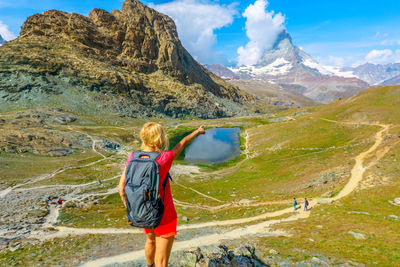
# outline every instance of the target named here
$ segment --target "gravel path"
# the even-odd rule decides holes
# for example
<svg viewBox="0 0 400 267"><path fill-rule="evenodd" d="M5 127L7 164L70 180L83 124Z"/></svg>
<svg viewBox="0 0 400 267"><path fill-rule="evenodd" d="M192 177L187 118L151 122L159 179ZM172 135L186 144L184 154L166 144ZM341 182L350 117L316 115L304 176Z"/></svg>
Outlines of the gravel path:
<svg viewBox="0 0 400 267"><path fill-rule="evenodd" d="M178 251L186 248L211 245L220 243L223 239L238 239L247 235L251 235L272 232L270 228L273 225L283 222L295 221L299 219L303 219L309 217L312 212L298 209L295 214L287 218L275 220L270 220L255 224L242 227L223 233L212 234L188 240L175 242L172 251ZM357 186L361 180L366 169L363 165L364 159L372 153L381 145L383 138L383 134L389 129L390 125L378 124L365 124L369 125L379 126L383 128L375 134L375 143L366 151L361 153L355 158L356 162L351 172L351 176L348 182L335 198L327 198L327 202L312 200L310 202L310 206L315 206L319 203L329 203L332 201L338 200L350 194ZM239 219L204 223L181 226L181 229L191 229L189 228L197 229L201 227L214 226L223 226L249 223L253 221L261 220L286 214L293 212L293 207L248 218L243 218ZM102 258L88 262L82 266L103 266L109 264L128 262L139 259L143 257L143 250L139 250L131 252L109 257ZM337 123L356 124L363 124L365 123L345 122L329 121ZM275 234L287 235L283 231Z"/></svg>

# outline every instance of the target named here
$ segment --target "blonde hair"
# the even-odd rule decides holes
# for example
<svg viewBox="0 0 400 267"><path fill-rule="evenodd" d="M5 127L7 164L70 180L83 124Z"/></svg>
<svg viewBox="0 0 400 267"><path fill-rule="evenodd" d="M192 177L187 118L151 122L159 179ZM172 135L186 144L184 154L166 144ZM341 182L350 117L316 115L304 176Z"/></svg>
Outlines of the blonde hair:
<svg viewBox="0 0 400 267"><path fill-rule="evenodd" d="M141 149L143 150L145 147L149 147L153 150L158 152L165 151L168 149L169 145L169 141L167 136L163 128L160 124L153 122L148 122L146 123L145 123L140 132L140 137L142 141Z"/></svg>

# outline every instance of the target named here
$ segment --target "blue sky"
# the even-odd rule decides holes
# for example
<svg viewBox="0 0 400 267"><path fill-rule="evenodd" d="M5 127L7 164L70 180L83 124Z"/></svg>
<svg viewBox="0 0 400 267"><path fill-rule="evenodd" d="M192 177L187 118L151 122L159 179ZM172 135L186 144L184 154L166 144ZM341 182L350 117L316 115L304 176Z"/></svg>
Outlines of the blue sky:
<svg viewBox="0 0 400 267"><path fill-rule="evenodd" d="M367 61L375 63L386 63L400 61L400 0L383 0L377 1L363 0L337 0L333 1L297 0L246 0L242 1L220 0L195 0L163 1L141 1L169 15L176 21L180 38L187 49L202 63L236 64L240 57L245 58L256 57L265 50L269 48L271 41L282 26L291 34L294 44L301 47L309 54L322 63L328 65L347 65L360 64ZM68 1L52 0L0 0L0 33L4 38L9 39L18 35L20 27L28 16L51 9L55 9L87 15L95 7L107 10L120 9L123 1L119 0L99 1L82 1L72 0ZM252 21L257 14L263 17L260 21ZM251 6L256 7L247 11L247 18L244 13ZM252 31L260 34L251 36ZM239 54L239 47L243 48Z"/></svg>

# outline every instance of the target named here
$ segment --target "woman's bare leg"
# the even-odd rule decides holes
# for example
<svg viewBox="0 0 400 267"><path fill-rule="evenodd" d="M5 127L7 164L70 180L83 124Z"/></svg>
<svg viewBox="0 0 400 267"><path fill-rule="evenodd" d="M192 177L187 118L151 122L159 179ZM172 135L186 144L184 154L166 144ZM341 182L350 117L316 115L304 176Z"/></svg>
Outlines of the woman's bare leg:
<svg viewBox="0 0 400 267"><path fill-rule="evenodd" d="M156 236L154 232L152 232L146 235L145 251L145 255L148 266L154 264L155 258L156 246L156 242L155 238Z"/></svg>
<svg viewBox="0 0 400 267"><path fill-rule="evenodd" d="M172 247L174 239L174 236L168 238L164 238L157 236L156 237L156 246L155 263L155 267L166 267L168 266L168 262Z"/></svg>

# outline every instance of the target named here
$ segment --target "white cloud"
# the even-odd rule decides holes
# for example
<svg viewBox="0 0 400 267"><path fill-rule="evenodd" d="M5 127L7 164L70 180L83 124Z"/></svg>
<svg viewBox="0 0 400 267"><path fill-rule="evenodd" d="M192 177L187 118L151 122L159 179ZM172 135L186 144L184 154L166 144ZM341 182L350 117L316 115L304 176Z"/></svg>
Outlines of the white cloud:
<svg viewBox="0 0 400 267"><path fill-rule="evenodd" d="M177 0L163 4L155 4L151 3L149 6L171 17L175 22L180 39L185 48L199 61L203 63L215 63L220 57L220 53L212 48L218 39L214 32L215 30L231 24L234 16L237 13L234 5L226 6L208 3L198 0Z"/></svg>
<svg viewBox="0 0 400 267"><path fill-rule="evenodd" d="M9 32L8 26L1 21L0 22L0 34L5 40L9 41L15 39L16 37L10 30Z"/></svg>
<svg viewBox="0 0 400 267"><path fill-rule="evenodd" d="M400 63L400 49L399 49L395 51L395 57L396 57L395 61L396 63Z"/></svg>
<svg viewBox="0 0 400 267"><path fill-rule="evenodd" d="M284 25L285 17L280 13L274 15L274 11L268 12L266 9L269 3L265 0L256 0L254 4L250 4L242 15L247 18L246 25L246 35L248 36L249 40L245 47L239 47L237 51L239 55L238 58L238 65L251 65L256 64L266 50L271 49L279 33L285 29Z"/></svg>
<svg viewBox="0 0 400 267"><path fill-rule="evenodd" d="M328 55L327 61L326 59L327 64L335 67L343 67L345 64L345 59L343 57L329 56Z"/></svg>
<svg viewBox="0 0 400 267"><path fill-rule="evenodd" d="M400 59L400 53L398 49L394 54L393 51L389 49L379 50L374 49L368 53L365 57L366 61L371 63L380 64L392 63Z"/></svg>

